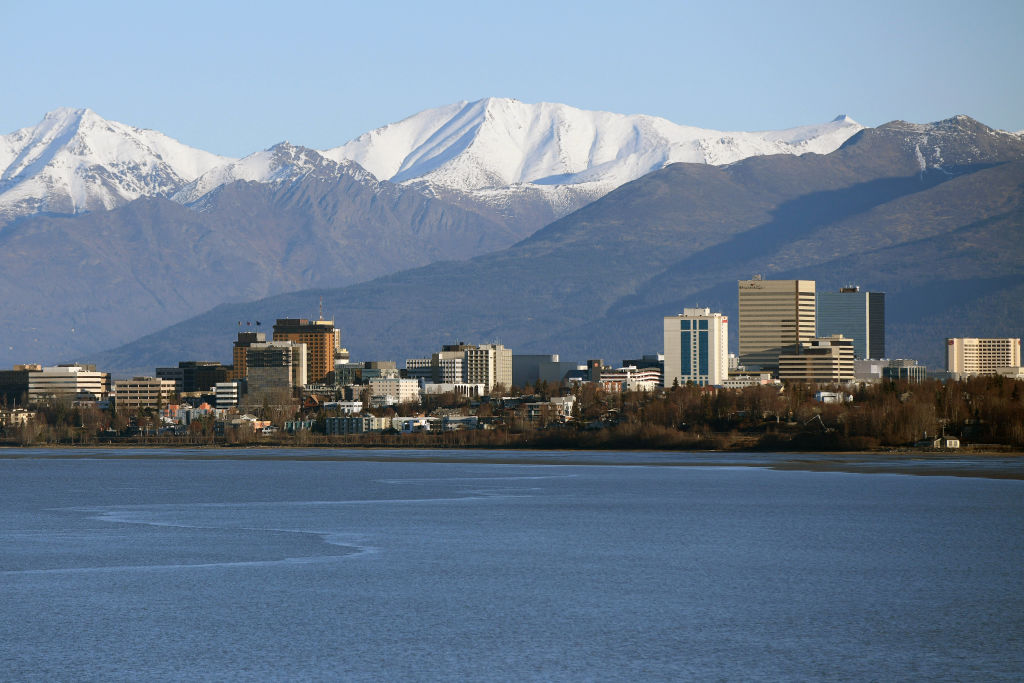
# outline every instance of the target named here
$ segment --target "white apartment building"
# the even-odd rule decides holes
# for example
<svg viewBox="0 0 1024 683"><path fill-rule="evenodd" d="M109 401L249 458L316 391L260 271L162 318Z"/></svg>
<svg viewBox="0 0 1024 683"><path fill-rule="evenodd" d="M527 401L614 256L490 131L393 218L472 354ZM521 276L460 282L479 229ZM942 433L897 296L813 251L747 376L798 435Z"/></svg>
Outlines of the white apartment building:
<svg viewBox="0 0 1024 683"><path fill-rule="evenodd" d="M28 376L28 402L37 402L52 398L68 398L74 400L102 400L108 397L110 390L110 373L96 371L94 366L88 365L73 364L43 367L39 372L30 372Z"/></svg>
<svg viewBox="0 0 1024 683"><path fill-rule="evenodd" d="M946 368L948 372L962 374L997 374L998 369L1021 366L1021 338L946 338L947 358Z"/></svg>
<svg viewBox="0 0 1024 683"><path fill-rule="evenodd" d="M512 387L512 351L499 344L483 344L466 348L464 352L465 372L465 383L472 384L483 384L487 393L491 392L496 385L502 384L506 389Z"/></svg>
<svg viewBox="0 0 1024 683"><path fill-rule="evenodd" d="M157 409L169 403L176 390L177 385L175 380L150 377L136 377L129 380L117 380L113 382L112 398L117 409Z"/></svg>
<svg viewBox="0 0 1024 683"><path fill-rule="evenodd" d="M371 397L371 402L381 405L388 405L420 402L420 389L418 380L406 378L378 378L369 380L369 385ZM384 397L392 397L393 401L374 401L374 398L382 398Z"/></svg>
<svg viewBox="0 0 1024 683"><path fill-rule="evenodd" d="M719 313L712 313L709 308L685 308L682 314L664 317L664 387L671 387L675 384L684 385L690 382L699 386L721 386L729 375L728 332L728 318Z"/></svg>

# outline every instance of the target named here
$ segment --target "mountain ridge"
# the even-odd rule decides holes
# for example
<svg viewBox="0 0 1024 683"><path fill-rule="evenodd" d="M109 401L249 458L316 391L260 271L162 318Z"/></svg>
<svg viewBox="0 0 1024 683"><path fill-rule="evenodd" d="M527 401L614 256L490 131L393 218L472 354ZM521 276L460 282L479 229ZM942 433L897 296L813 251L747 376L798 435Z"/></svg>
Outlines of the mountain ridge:
<svg viewBox="0 0 1024 683"><path fill-rule="evenodd" d="M339 325L356 359L413 357L454 339L501 340L519 353L560 353L565 359L622 358L660 348L660 317L694 305L707 305L735 316L736 281L762 272L767 278L815 278L823 291L855 281L870 291L886 291L890 320L889 356L912 356L932 365L941 364L941 340L946 336L1022 336L1024 320L1024 141L1010 139L966 117L925 125L910 136L897 126L862 131L831 155L752 157L728 166L677 163L628 183L508 248L459 263L434 264L342 288L296 292L218 309L99 356L112 367L136 367L190 357L225 357L232 335L224 320L281 318L313 310L319 297Z"/></svg>

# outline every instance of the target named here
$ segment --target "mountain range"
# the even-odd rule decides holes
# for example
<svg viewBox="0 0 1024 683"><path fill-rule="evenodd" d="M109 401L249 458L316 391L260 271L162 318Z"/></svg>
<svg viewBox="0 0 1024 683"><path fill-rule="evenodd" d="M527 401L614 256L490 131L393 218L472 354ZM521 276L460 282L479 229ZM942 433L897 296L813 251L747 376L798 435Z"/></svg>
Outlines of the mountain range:
<svg viewBox="0 0 1024 683"><path fill-rule="evenodd" d="M444 260L465 259L506 248L626 182L677 161L724 165L751 155L829 153L862 127L845 116L821 125L758 133L727 133L680 126L659 118L584 111L563 105L531 104L493 98L432 109L366 134L336 148L320 151L282 143L238 160L190 148L162 134L108 121L88 109L51 111L38 125L0 137L0 285L7 301L0 310L0 364L82 358L229 301L241 301L311 287L339 287Z"/></svg>
<svg viewBox="0 0 1024 683"><path fill-rule="evenodd" d="M305 290L215 309L97 357L111 368L144 369L186 358L227 359L236 322L313 314L320 302L341 328L355 359L402 358L420 355L446 342L499 340L520 353L560 353L564 360L603 356L613 361L661 348L661 318L689 306L710 306L736 320L736 280L752 277L813 279L825 290L856 282L866 290L887 292L887 356L916 358L932 366L942 366L945 336L1021 336L1024 325L1024 141L1020 136L991 129L968 117L959 116L927 125L898 121L859 131L829 154L755 156L724 165L674 163L625 184L507 248L464 261L437 263L344 287Z"/></svg>

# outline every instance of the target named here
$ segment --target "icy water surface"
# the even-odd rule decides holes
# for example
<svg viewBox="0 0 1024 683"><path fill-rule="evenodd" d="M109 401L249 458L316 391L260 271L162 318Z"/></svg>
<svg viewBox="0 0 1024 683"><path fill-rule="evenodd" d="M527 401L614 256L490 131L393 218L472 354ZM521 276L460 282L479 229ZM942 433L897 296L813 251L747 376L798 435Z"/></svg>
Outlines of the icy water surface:
<svg viewBox="0 0 1024 683"><path fill-rule="evenodd" d="M1024 481L787 471L742 467L640 467L509 465L465 463L184 460L0 459L0 680L330 679L777 679L970 680L1020 679L1024 672Z"/></svg>

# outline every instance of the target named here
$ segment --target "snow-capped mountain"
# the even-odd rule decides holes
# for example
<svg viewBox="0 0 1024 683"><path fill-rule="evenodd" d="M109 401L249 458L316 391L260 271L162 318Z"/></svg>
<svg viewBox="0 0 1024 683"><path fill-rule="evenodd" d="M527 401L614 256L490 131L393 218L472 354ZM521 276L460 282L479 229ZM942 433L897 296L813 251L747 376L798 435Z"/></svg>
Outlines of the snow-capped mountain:
<svg viewBox="0 0 1024 683"><path fill-rule="evenodd" d="M338 163L348 174L409 185L429 196L485 206L530 230L596 199L619 186L675 161L725 165L753 155L831 152L863 127L845 116L824 124L767 132L724 132L679 125L657 117L580 110L563 104L529 104L510 99L490 98L431 109L362 135L344 145L320 153L283 143L238 160L194 149L156 131L144 130L104 119L88 109L59 109L47 114L40 124L0 137L0 226L22 215L44 212L69 214L114 208L142 196L172 197L182 203L192 203L215 188L237 180L271 183L291 182L311 172L339 172Z"/></svg>
<svg viewBox="0 0 1024 683"><path fill-rule="evenodd" d="M778 131L748 132L725 132L680 125L658 117L581 110L562 104L530 104L510 99L489 98L431 109L367 133L346 144L323 152L329 158L355 161L379 178L472 194L490 202L503 202L510 189L522 195L525 184L553 201L577 204L580 197L594 199L621 185L674 162L729 164L755 155L778 154L830 153L863 127L845 115L830 122Z"/></svg>
<svg viewBox="0 0 1024 683"><path fill-rule="evenodd" d="M167 196L212 168L229 163L231 159L189 147L159 132L140 129L104 119L89 109L61 108L48 113L39 124L0 137L0 225L19 216L42 212L65 213L110 209L142 196Z"/></svg>
<svg viewBox="0 0 1024 683"><path fill-rule="evenodd" d="M293 182L309 176L318 177L325 180L336 179L343 173L353 177L365 184L376 184L376 178L356 163L345 160L339 162L327 158L315 150L282 142L272 147L227 164L213 168L183 187L170 197L175 201L186 204L196 201L218 187L236 181L248 181L271 184Z"/></svg>

